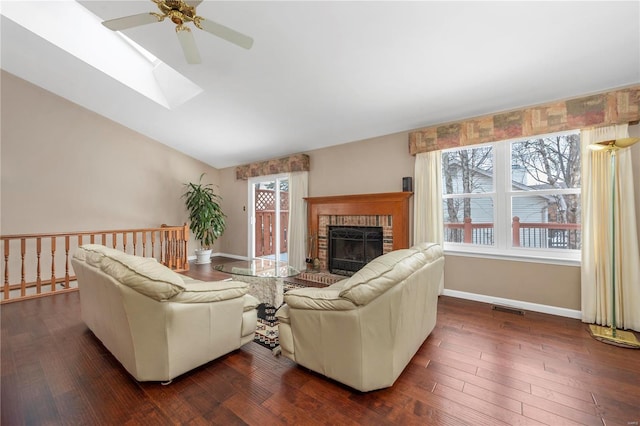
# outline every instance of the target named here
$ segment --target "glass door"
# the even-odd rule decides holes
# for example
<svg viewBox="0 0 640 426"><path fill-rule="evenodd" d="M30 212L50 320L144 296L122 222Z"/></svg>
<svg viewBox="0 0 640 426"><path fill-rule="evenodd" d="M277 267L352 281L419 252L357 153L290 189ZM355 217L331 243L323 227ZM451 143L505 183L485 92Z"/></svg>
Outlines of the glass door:
<svg viewBox="0 0 640 426"><path fill-rule="evenodd" d="M288 240L289 205L289 183L287 175L276 175L254 178L249 181L249 201L251 216L249 223L249 257L271 259L278 261L287 261Z"/></svg>

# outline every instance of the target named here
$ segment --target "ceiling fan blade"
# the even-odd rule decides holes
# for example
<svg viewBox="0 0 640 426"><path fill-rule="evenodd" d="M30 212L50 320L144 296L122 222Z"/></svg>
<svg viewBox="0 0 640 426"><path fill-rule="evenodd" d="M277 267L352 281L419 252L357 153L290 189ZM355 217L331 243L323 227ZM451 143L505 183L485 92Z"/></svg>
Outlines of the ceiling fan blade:
<svg viewBox="0 0 640 426"><path fill-rule="evenodd" d="M217 36L246 49L251 49L254 40L250 37L236 31L223 25L217 23L213 21L202 18L199 23L201 28L206 31Z"/></svg>
<svg viewBox="0 0 640 426"><path fill-rule="evenodd" d="M201 60L198 49L193 36L190 30L187 27L186 29L177 31L177 36L180 42L185 58L189 64L197 64L201 63Z"/></svg>
<svg viewBox="0 0 640 426"><path fill-rule="evenodd" d="M102 22L104 26L114 31L119 31L130 28L157 22L159 22L158 18L154 15L150 13L143 13L109 20Z"/></svg>

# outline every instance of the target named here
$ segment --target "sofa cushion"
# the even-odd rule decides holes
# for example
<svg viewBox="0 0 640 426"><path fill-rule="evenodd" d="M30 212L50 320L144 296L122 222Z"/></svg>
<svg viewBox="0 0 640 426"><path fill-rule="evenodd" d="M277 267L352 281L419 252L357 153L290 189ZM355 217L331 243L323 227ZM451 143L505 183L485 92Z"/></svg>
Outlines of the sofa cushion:
<svg viewBox="0 0 640 426"><path fill-rule="evenodd" d="M257 309L261 302L255 297L249 294L247 294L243 297L244 301L243 312L246 312Z"/></svg>
<svg viewBox="0 0 640 426"><path fill-rule="evenodd" d="M433 261L443 256L443 250L441 245L431 242L423 242L413 246L412 248L423 253L428 261Z"/></svg>
<svg viewBox="0 0 640 426"><path fill-rule="evenodd" d="M184 283L184 291L177 294L170 299L171 302L186 303L201 303L214 302L241 297L247 293L249 287L246 283L238 281L215 281L211 282Z"/></svg>
<svg viewBox="0 0 640 426"><path fill-rule="evenodd" d="M74 254L74 258L79 260L84 261L90 265L96 267L100 267L100 264L103 258L107 255L123 253L115 249L107 247L103 245L95 244L85 244L77 248Z"/></svg>
<svg viewBox="0 0 640 426"><path fill-rule="evenodd" d="M107 255L103 258L100 266L103 272L109 275L122 284L127 286L149 297L159 301L168 300L184 290L184 283L180 275L174 272L154 259L139 257L120 252Z"/></svg>
<svg viewBox="0 0 640 426"><path fill-rule="evenodd" d="M429 247L423 246L392 251L376 258L355 274L344 283L340 296L350 300L357 305L364 305L375 299L394 285L398 284L432 260L427 254Z"/></svg>
<svg viewBox="0 0 640 426"><path fill-rule="evenodd" d="M331 287L321 288L307 287L309 288L300 288L291 290L284 294L284 302L292 308L300 309L319 310L349 310L356 309L356 306L349 300L340 297L340 291Z"/></svg>

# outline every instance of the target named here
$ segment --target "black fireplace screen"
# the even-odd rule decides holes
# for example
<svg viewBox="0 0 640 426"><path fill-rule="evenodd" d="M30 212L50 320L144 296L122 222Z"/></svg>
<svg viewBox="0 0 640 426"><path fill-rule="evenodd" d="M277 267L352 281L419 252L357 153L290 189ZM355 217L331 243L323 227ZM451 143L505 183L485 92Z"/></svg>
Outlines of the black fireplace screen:
<svg viewBox="0 0 640 426"><path fill-rule="evenodd" d="M329 259L328 266L331 273L350 276L360 269L366 264L383 253L383 236L382 227L354 226L329 226Z"/></svg>

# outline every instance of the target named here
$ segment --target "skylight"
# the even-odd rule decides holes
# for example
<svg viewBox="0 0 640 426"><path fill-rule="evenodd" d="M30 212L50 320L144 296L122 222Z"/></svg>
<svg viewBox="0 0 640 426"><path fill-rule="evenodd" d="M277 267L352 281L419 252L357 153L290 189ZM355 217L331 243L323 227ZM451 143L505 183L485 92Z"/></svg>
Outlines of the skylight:
<svg viewBox="0 0 640 426"><path fill-rule="evenodd" d="M174 108L188 101L204 90L121 33L112 31L101 25L101 19L74 0L52 2L42 1L3 1L1 13L9 19L125 85L168 109ZM73 26L67 24L73 22Z"/></svg>

